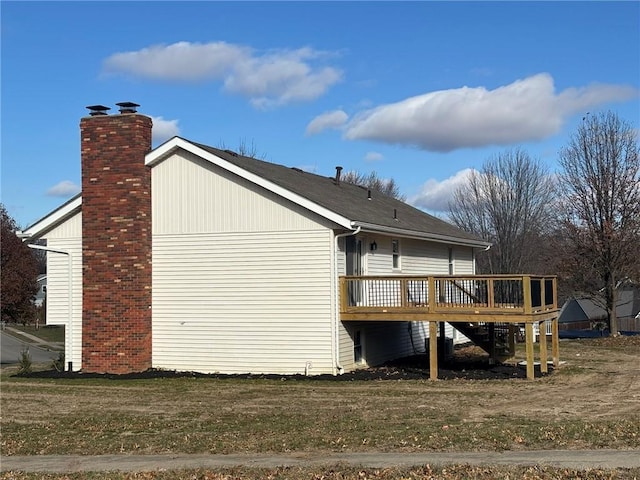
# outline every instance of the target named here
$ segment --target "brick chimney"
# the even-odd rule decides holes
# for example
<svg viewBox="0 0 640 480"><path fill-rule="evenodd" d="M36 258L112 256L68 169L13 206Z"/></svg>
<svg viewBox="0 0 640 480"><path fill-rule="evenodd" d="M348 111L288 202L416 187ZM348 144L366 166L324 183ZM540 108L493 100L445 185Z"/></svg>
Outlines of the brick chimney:
<svg viewBox="0 0 640 480"><path fill-rule="evenodd" d="M109 108L99 105L88 107L90 115L81 119L82 203L82 268L83 276L82 323L82 371L102 373L127 373L147 370L152 367L151 274L152 249L151 244L151 196L150 169L145 166L145 156L151 149L152 119L136 112L136 103L119 103L120 114L107 115Z"/></svg>

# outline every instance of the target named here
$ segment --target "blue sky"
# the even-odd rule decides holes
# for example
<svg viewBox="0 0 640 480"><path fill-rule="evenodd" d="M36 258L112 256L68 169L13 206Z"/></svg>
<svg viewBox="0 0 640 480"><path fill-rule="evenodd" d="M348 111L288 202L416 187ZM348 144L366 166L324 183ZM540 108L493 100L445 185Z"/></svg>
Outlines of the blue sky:
<svg viewBox="0 0 640 480"><path fill-rule="evenodd" d="M150 2L2 2L2 91L2 202L22 228L34 222L80 191L79 123L87 105L102 104L116 110L115 103L129 100L141 105L139 112L154 117L154 145L176 134L208 145L235 149L240 143L253 144L265 160L332 176L336 165L395 179L411 204L443 216L452 191L488 158L517 146L555 170L559 151L586 113L612 110L638 130L640 123L640 2Z"/></svg>

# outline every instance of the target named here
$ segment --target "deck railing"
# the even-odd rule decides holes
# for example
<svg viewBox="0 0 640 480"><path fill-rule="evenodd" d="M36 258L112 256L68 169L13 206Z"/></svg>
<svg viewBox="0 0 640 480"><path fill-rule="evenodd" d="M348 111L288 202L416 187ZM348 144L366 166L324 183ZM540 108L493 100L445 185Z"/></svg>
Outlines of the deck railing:
<svg viewBox="0 0 640 480"><path fill-rule="evenodd" d="M419 310L426 313L440 313L469 311L476 314L483 313L533 314L557 309L556 276L510 275L447 276L403 276L344 276L340 278L341 298L341 309L342 313L357 312L403 312Z"/></svg>

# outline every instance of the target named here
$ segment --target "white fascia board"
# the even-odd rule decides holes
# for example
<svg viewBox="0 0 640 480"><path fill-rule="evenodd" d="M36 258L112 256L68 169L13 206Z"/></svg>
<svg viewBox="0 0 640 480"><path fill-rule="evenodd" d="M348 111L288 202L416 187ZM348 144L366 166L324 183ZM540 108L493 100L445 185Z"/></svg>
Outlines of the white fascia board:
<svg viewBox="0 0 640 480"><path fill-rule="evenodd" d="M62 223L80 210L82 202L81 196L77 196L50 213L32 225L28 227L23 231L17 232L18 237L24 240L31 239L31 238L36 239L54 227Z"/></svg>
<svg viewBox="0 0 640 480"><path fill-rule="evenodd" d="M439 243L443 243L485 249L491 246L491 243L485 242L481 240L473 240L450 236L423 232L419 232L405 229L378 225L361 222L354 222L354 226L361 226L363 232L376 233L380 233L394 235L405 238L409 238L423 240L427 240Z"/></svg>
<svg viewBox="0 0 640 480"><path fill-rule="evenodd" d="M353 222L350 220L305 198L261 177L241 168L236 165L221 158L179 137L175 137L151 152L146 157L145 164L151 167L168 157L172 152L178 149L182 149L195 155L213 164L269 191L317 214L347 229L354 230Z"/></svg>

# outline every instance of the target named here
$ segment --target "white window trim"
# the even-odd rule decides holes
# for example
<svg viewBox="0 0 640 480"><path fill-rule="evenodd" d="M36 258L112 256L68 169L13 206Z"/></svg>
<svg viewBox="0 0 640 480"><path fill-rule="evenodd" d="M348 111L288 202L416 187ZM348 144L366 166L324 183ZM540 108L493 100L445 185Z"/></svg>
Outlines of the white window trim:
<svg viewBox="0 0 640 480"><path fill-rule="evenodd" d="M393 271L402 271L402 249L401 242L399 238L391 238L391 246L392 268ZM394 243L397 243L397 252L394 252ZM395 266L395 260L397 257L397 266Z"/></svg>

